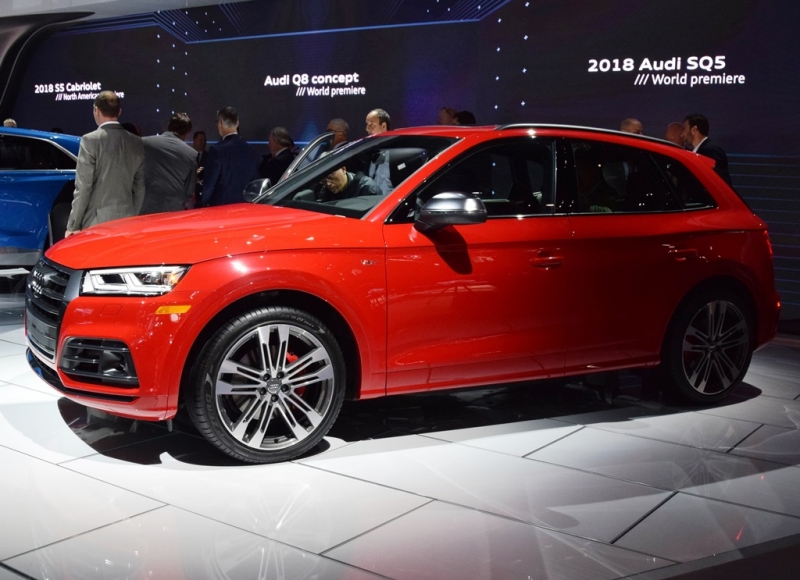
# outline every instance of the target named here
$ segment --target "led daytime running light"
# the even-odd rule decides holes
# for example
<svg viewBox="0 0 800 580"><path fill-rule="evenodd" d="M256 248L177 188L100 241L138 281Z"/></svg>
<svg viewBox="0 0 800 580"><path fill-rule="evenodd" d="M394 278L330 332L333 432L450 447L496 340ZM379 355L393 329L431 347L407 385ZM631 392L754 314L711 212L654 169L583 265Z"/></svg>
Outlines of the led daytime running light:
<svg viewBox="0 0 800 580"><path fill-rule="evenodd" d="M145 267L90 270L84 276L81 293L86 294L109 295L159 295L167 293L173 289L188 270L188 266L158 266L154 267Z"/></svg>

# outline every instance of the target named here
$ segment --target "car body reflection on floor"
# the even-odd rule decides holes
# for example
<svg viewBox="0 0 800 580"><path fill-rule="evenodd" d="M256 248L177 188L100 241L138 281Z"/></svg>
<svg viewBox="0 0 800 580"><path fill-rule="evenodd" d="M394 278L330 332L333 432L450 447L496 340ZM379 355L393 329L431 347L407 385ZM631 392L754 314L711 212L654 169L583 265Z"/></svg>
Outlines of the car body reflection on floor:
<svg viewBox="0 0 800 580"><path fill-rule="evenodd" d="M34 375L25 361L21 298L9 283L0 305L0 492L0 578L84 577L272 578L282 574L288 578L620 578L657 571L662 579L681 574L687 562L697 568L745 557L749 548L794 542L800 522L800 340L783 334L756 355L743 385L724 405L698 408L681 407L634 374L391 397L348 404L322 444L300 460L274 465L244 465L219 452L195 432L190 422L150 423L114 417L61 398Z"/></svg>

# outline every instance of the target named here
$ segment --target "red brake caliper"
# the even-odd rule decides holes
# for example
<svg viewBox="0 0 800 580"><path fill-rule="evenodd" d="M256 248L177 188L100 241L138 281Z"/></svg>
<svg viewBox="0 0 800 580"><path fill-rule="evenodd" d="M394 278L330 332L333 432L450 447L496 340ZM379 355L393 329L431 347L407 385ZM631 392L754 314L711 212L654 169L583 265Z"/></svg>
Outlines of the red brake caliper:
<svg viewBox="0 0 800 580"><path fill-rule="evenodd" d="M299 359L299 357L293 353L287 352L286 358L287 366L290 365ZM299 387L294 391L298 396L302 396L306 387Z"/></svg>

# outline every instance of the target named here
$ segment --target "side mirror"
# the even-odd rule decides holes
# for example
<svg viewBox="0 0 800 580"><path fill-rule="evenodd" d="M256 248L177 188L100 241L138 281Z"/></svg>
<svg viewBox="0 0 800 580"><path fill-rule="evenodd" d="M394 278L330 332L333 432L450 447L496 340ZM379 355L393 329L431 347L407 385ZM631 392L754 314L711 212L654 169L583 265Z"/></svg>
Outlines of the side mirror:
<svg viewBox="0 0 800 580"><path fill-rule="evenodd" d="M269 179L259 179L249 183L245 188L243 192L244 202L253 202L269 189L272 185Z"/></svg>
<svg viewBox="0 0 800 580"><path fill-rule="evenodd" d="M430 232L451 225L467 225L484 223L487 218L487 213L484 205L481 200L469 193L455 192L446 192L437 194L427 201L419 211L419 215L414 225L416 229L424 233Z"/></svg>

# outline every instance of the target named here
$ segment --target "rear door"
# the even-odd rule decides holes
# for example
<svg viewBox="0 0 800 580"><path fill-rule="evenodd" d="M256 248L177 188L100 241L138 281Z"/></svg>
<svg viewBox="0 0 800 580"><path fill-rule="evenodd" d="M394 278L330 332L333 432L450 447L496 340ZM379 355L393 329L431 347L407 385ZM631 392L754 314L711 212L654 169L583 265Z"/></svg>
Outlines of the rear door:
<svg viewBox="0 0 800 580"><path fill-rule="evenodd" d="M657 359L664 330L677 303L702 275L704 255L708 254L710 242L694 212L686 210L713 207L713 199L691 188L702 187L685 167L669 157L633 147L591 140L570 140L564 153L573 157L574 175L567 171L560 175L563 186L572 188L576 201L570 214L573 242L570 258L574 273L566 319L566 327L570 343L566 366L569 371L595 371ZM686 200L679 199L675 191L684 191ZM697 200L689 209L688 197Z"/></svg>

